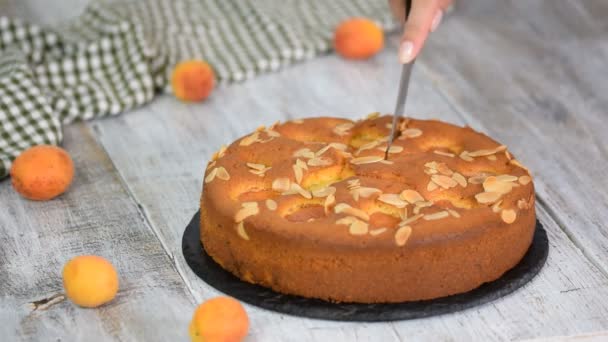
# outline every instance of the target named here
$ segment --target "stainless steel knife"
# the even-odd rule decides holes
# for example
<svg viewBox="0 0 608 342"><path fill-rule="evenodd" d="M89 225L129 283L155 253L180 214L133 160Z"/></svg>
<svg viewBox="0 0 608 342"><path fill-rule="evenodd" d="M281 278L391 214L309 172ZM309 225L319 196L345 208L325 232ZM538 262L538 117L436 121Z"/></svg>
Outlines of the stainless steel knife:
<svg viewBox="0 0 608 342"><path fill-rule="evenodd" d="M403 116L405 104L408 92L409 83L412 69L415 62L415 59L409 63L403 65L399 85L395 110L393 114L393 118L391 131L388 142L386 150L384 159L387 160L388 158L390 148L396 136L397 129L398 119ZM407 20L411 7L411 0L405 0L405 19Z"/></svg>

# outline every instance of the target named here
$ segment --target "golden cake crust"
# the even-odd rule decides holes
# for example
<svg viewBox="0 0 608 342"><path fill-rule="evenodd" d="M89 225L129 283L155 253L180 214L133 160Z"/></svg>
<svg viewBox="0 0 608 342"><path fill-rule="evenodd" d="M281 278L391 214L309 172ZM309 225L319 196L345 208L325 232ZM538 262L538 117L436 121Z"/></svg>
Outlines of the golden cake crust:
<svg viewBox="0 0 608 342"><path fill-rule="evenodd" d="M434 120L401 119L399 137L395 140L387 161L383 160L392 117L372 115L357 122L335 118L312 118L264 127L220 150L207 167L201 201L201 240L208 254L227 270L244 280L270 287L280 292L335 301L358 302L397 302L435 298L471 290L486 282L496 279L519 262L529 247L535 227L534 187L527 169L511 156L507 149L482 133Z"/></svg>

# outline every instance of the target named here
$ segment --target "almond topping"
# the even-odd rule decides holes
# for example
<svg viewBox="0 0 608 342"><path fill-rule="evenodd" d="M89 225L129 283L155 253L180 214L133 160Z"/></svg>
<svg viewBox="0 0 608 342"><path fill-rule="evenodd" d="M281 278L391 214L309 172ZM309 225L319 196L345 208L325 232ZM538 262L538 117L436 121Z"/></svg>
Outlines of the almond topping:
<svg viewBox="0 0 608 342"><path fill-rule="evenodd" d="M308 170L308 165L300 159L297 159L296 161L296 165L305 170Z"/></svg>
<svg viewBox="0 0 608 342"><path fill-rule="evenodd" d="M376 140L365 144L359 147L355 154L358 155L363 151L366 150L372 149L380 144L380 141Z"/></svg>
<svg viewBox="0 0 608 342"><path fill-rule="evenodd" d="M401 198L399 194L381 194L378 198L379 201L396 207L399 208L403 208L407 206L409 202L407 202L402 199Z"/></svg>
<svg viewBox="0 0 608 342"><path fill-rule="evenodd" d="M217 172L215 177L219 179L224 180L226 181L230 179L230 176L224 167L217 167Z"/></svg>
<svg viewBox="0 0 608 342"><path fill-rule="evenodd" d="M252 169L260 171L265 169L267 167L263 164L251 163L246 163L247 166Z"/></svg>
<svg viewBox="0 0 608 342"><path fill-rule="evenodd" d="M456 181L461 187L465 187L467 186L467 182L465 177L461 174L456 172L452 175L452 179Z"/></svg>
<svg viewBox="0 0 608 342"><path fill-rule="evenodd" d="M388 228L379 228L371 230L370 229L369 234L372 236L376 236L381 234L388 230L386 229Z"/></svg>
<svg viewBox="0 0 608 342"><path fill-rule="evenodd" d="M290 185L290 189L289 190L282 193L282 195L287 195L298 194L308 199L312 199L312 193L308 191L301 187L299 184L295 183L291 183Z"/></svg>
<svg viewBox="0 0 608 342"><path fill-rule="evenodd" d="M476 175L469 178L468 181L471 184L482 184L485 180L488 177L485 175Z"/></svg>
<svg viewBox="0 0 608 342"><path fill-rule="evenodd" d="M529 169L527 168L517 160L516 159L512 159L511 161L510 159L510 164L516 165L517 166L529 172Z"/></svg>
<svg viewBox="0 0 608 342"><path fill-rule="evenodd" d="M341 124L340 124L334 127L333 132L338 135L341 136L342 136L346 135L351 128L354 127L354 124L349 122Z"/></svg>
<svg viewBox="0 0 608 342"><path fill-rule="evenodd" d="M368 114L366 117L367 120L372 120L377 118L381 115L380 114L379 112L375 112Z"/></svg>
<svg viewBox="0 0 608 342"><path fill-rule="evenodd" d="M326 197L330 195L330 194L334 194L336 192L336 188L332 186L328 186L330 187L325 187L320 189L314 190L312 192L313 197Z"/></svg>
<svg viewBox="0 0 608 342"><path fill-rule="evenodd" d="M256 215L259 213L259 209L258 204L257 202L243 202L242 205L241 209L238 210L234 218L236 223L244 221L247 217L248 217Z"/></svg>
<svg viewBox="0 0 608 342"><path fill-rule="evenodd" d="M399 226L401 226L409 224L414 222L423 217L424 217L424 214L417 214L399 223Z"/></svg>
<svg viewBox="0 0 608 342"><path fill-rule="evenodd" d="M307 163L310 166L325 166L330 165L334 162L332 160L328 158L316 157L315 158L309 159Z"/></svg>
<svg viewBox="0 0 608 342"><path fill-rule="evenodd" d="M423 218L425 220L435 220L444 218L449 216L449 212L444 210L445 211L441 211L430 214L426 214Z"/></svg>
<svg viewBox="0 0 608 342"><path fill-rule="evenodd" d="M351 224L349 228L349 233L352 235L364 235L368 233L369 226L368 223L358 220L357 220Z"/></svg>
<svg viewBox="0 0 608 342"><path fill-rule="evenodd" d="M502 209L500 207L501 203L502 205L503 200L501 200L497 202L492 206L492 211L495 213L499 213Z"/></svg>
<svg viewBox="0 0 608 342"><path fill-rule="evenodd" d="M453 171L447 167L448 166L444 163L438 163L437 166L436 170L443 175L450 176L453 174Z"/></svg>
<svg viewBox="0 0 608 342"><path fill-rule="evenodd" d="M517 215L515 211L511 209L506 209L501 212L501 218L505 223L509 224L513 223L516 219Z"/></svg>
<svg viewBox="0 0 608 342"><path fill-rule="evenodd" d="M400 198L412 204L416 203L417 202L424 201L424 199L421 194L414 190L408 189L404 190L400 193Z"/></svg>
<svg viewBox="0 0 608 342"><path fill-rule="evenodd" d="M437 189L438 187L438 185L431 180L427 185L427 191L431 192Z"/></svg>
<svg viewBox="0 0 608 342"><path fill-rule="evenodd" d="M447 210L451 216L458 218L462 217L461 216L456 210L451 209L447 209Z"/></svg>
<svg viewBox="0 0 608 342"><path fill-rule="evenodd" d="M396 245L399 246L404 246L409 238L412 232L412 230L410 226L404 226L396 230L395 235L395 237L394 235Z"/></svg>
<svg viewBox="0 0 608 342"><path fill-rule="evenodd" d="M367 156L363 157L360 157L351 159L350 162L353 164L357 165L362 164L366 164L378 162L383 160L383 157L381 156Z"/></svg>
<svg viewBox="0 0 608 342"><path fill-rule="evenodd" d="M408 138L414 138L418 137L422 135L422 131L420 129L414 128L409 128L402 131L402 135Z"/></svg>
<svg viewBox="0 0 608 342"><path fill-rule="evenodd" d="M237 224L237 234L242 238L245 240L250 240L250 239L244 227L244 221L243 223L242 221Z"/></svg>
<svg viewBox="0 0 608 342"><path fill-rule="evenodd" d="M301 119L295 119L291 121L292 123L297 124L301 124L305 121Z"/></svg>
<svg viewBox="0 0 608 342"><path fill-rule="evenodd" d="M336 200L335 199L335 195L332 193L327 196L324 203L324 210L326 215L328 214L331 206L335 204Z"/></svg>
<svg viewBox="0 0 608 342"><path fill-rule="evenodd" d="M208 183L214 180L218 171L218 170L219 169L215 168L211 170L205 178L205 183Z"/></svg>
<svg viewBox="0 0 608 342"><path fill-rule="evenodd" d="M367 198L377 193L381 193L382 192L380 189L369 187L361 187L352 191L356 191L360 197Z"/></svg>
<svg viewBox="0 0 608 342"><path fill-rule="evenodd" d="M470 162L474 161L474 159L470 156L468 151L464 151L460 153L459 157L464 160Z"/></svg>
<svg viewBox="0 0 608 342"><path fill-rule="evenodd" d="M483 187L486 192L494 192L502 194L505 194L511 191L513 184L510 182L504 182L500 181L497 177L491 176L487 177L483 183Z"/></svg>
<svg viewBox="0 0 608 342"><path fill-rule="evenodd" d="M342 218L337 220L335 223L339 225L350 225L355 222L360 220L353 216L346 216Z"/></svg>
<svg viewBox="0 0 608 342"><path fill-rule="evenodd" d="M491 161L496 161L497 159L498 158L494 155L493 155L486 156L487 159Z"/></svg>
<svg viewBox="0 0 608 342"><path fill-rule="evenodd" d="M397 146L393 145L389 148L388 152L393 154L400 153L404 150L402 146ZM386 151L386 147L385 146L383 147L378 147L378 150L385 151Z"/></svg>
<svg viewBox="0 0 608 342"><path fill-rule="evenodd" d="M532 181L530 180L532 180L530 176L524 175L525 176L520 176L518 180L520 184L525 185L526 185Z"/></svg>
<svg viewBox="0 0 608 342"><path fill-rule="evenodd" d="M496 179L502 182L514 182L518 180L518 177L512 175L504 174L502 175L500 175L496 176Z"/></svg>
<svg viewBox="0 0 608 342"><path fill-rule="evenodd" d="M501 193L495 192L483 192L475 195L475 197L478 203L485 204L493 203L497 201L502 195Z"/></svg>
<svg viewBox="0 0 608 342"><path fill-rule="evenodd" d="M369 215L364 211L360 209L355 208L345 203L338 203L334 208L334 212L337 213L344 213L346 214L355 216L367 221L369 220Z"/></svg>
<svg viewBox="0 0 608 342"><path fill-rule="evenodd" d="M303 148L298 150L293 153L293 157L297 157L296 158L300 157L309 158L313 158L315 157L315 153L313 152L308 148Z"/></svg>
<svg viewBox="0 0 608 342"><path fill-rule="evenodd" d="M517 205L519 209L528 209L528 204L525 199L521 199L517 201Z"/></svg>
<svg viewBox="0 0 608 342"><path fill-rule="evenodd" d="M244 146L248 146L260 140L259 137L259 132L257 131L252 134L248 136L243 138L240 142L239 145Z"/></svg>
<svg viewBox="0 0 608 342"><path fill-rule="evenodd" d="M459 184L455 181L455 180L447 176L443 175L431 175L431 180L438 185L445 189L448 189L454 187Z"/></svg>
<svg viewBox="0 0 608 342"><path fill-rule="evenodd" d="M453 158L454 156L455 158L455 154L451 153L438 150L437 150L432 151L436 154L444 156Z"/></svg>
<svg viewBox="0 0 608 342"><path fill-rule="evenodd" d="M279 192L282 192L290 190L290 186L291 182L288 178L278 178L273 181L272 186L272 190Z"/></svg>
<svg viewBox="0 0 608 342"><path fill-rule="evenodd" d="M276 202L277 201L275 201L271 199L267 199L265 202L266 206L269 210L274 211L276 210L278 206Z"/></svg>
<svg viewBox="0 0 608 342"><path fill-rule="evenodd" d="M473 157L478 157L492 155L498 152L506 150L506 146L502 145L499 146L493 149L483 149L471 152L468 152L468 156Z"/></svg>
<svg viewBox="0 0 608 342"><path fill-rule="evenodd" d="M303 176L303 172L301 166L300 168L297 164L292 166L294 172L295 178L297 183L301 183Z"/></svg>

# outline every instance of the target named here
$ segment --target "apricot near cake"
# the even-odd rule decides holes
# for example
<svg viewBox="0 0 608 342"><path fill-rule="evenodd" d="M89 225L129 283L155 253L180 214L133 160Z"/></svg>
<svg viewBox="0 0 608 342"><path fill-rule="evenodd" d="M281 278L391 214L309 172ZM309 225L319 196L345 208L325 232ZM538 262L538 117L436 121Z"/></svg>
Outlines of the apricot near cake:
<svg viewBox="0 0 608 342"><path fill-rule="evenodd" d="M206 252L221 266L242 280L271 288L277 292L340 302L381 303L431 299L469 291L498 278L518 263L530 246L535 228L534 187L528 170L510 154L505 146L472 129L433 120L401 119L397 135L385 161L385 154L392 117L371 114L366 119L354 122L346 119L326 117L304 119L263 127L219 150L207 166L202 193L200 237Z"/></svg>

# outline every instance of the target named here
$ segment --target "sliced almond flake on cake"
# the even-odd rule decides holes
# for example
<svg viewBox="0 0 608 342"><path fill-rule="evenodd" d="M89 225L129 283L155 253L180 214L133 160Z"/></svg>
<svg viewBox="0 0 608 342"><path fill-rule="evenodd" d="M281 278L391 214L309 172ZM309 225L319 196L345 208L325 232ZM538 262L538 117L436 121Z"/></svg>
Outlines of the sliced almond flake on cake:
<svg viewBox="0 0 608 342"><path fill-rule="evenodd" d="M381 228L373 229L369 231L369 235L373 236L377 236L387 231L389 229L382 227L384 228Z"/></svg>
<svg viewBox="0 0 608 342"><path fill-rule="evenodd" d="M476 175L469 178L468 181L471 184L482 184L488 176L484 174L479 174L481 175Z"/></svg>
<svg viewBox="0 0 608 342"><path fill-rule="evenodd" d="M459 157L463 160L470 162L474 161L474 158L471 157L468 151L462 151L459 155Z"/></svg>
<svg viewBox="0 0 608 342"><path fill-rule="evenodd" d="M497 180L503 182L514 182L518 180L518 177L516 176L511 175L507 174L497 175L496 178Z"/></svg>
<svg viewBox="0 0 608 342"><path fill-rule="evenodd" d="M383 156L363 156L365 157L360 157L351 159L350 162L351 163L356 165L374 163L379 162L383 160Z"/></svg>
<svg viewBox="0 0 608 342"><path fill-rule="evenodd" d="M301 166L300 168L297 164L292 166L294 172L295 178L297 183L301 183L303 176L303 172Z"/></svg>
<svg viewBox="0 0 608 342"><path fill-rule="evenodd" d="M498 158L494 155L493 155L486 156L487 159L491 161L496 161L497 159Z"/></svg>
<svg viewBox="0 0 608 342"><path fill-rule="evenodd" d="M529 209L529 205L527 201L524 199L519 199L517 202L517 204L518 208L523 210L528 209Z"/></svg>
<svg viewBox="0 0 608 342"><path fill-rule="evenodd" d="M377 118L381 115L380 114L379 112L374 112L372 113L371 113L366 116L366 120L372 120Z"/></svg>
<svg viewBox="0 0 608 342"><path fill-rule="evenodd" d="M425 201L424 197L421 194L414 190L410 189L405 189L407 190L403 190L400 194L400 198L412 204L416 203L417 202Z"/></svg>
<svg viewBox="0 0 608 342"><path fill-rule="evenodd" d="M455 210L451 209L447 209L447 210L451 216L456 217L454 218L459 218L462 216Z"/></svg>
<svg viewBox="0 0 608 342"><path fill-rule="evenodd" d="M441 174L447 176L451 176L453 173L453 171L444 163L437 163L437 167L436 170Z"/></svg>
<svg viewBox="0 0 608 342"><path fill-rule="evenodd" d="M421 209L424 208L429 207L433 205L433 202L429 201L421 201L415 203L415 207L413 211L414 214L419 214Z"/></svg>
<svg viewBox="0 0 608 342"><path fill-rule="evenodd" d="M257 202L243 202L241 208L236 212L234 219L236 223L240 222L244 220L248 217L256 215L259 213L259 209L258 204Z"/></svg>
<svg viewBox="0 0 608 342"><path fill-rule="evenodd" d="M505 155L505 156L509 161L513 159L511 153L507 150L504 151Z"/></svg>
<svg viewBox="0 0 608 342"><path fill-rule="evenodd" d="M475 195L475 197L478 203L483 204L490 204L495 202L500 199L502 195L501 193L495 192L483 192Z"/></svg>
<svg viewBox="0 0 608 342"><path fill-rule="evenodd" d="M471 152L467 152L470 157L478 157L492 155L499 152L503 151L507 148L506 147L505 145L501 145L493 149L483 149Z"/></svg>
<svg viewBox="0 0 608 342"><path fill-rule="evenodd" d="M230 176L226 169L223 167L217 167L217 172L215 177L219 179L224 180L226 181L230 179Z"/></svg>
<svg viewBox="0 0 608 342"><path fill-rule="evenodd" d="M483 183L483 187L485 192L494 192L502 194L505 194L511 191L513 187L513 183L500 181L496 176L490 176L485 179Z"/></svg>
<svg viewBox="0 0 608 342"><path fill-rule="evenodd" d="M301 119L295 119L290 121L293 123L296 124L301 124L305 121Z"/></svg>
<svg viewBox="0 0 608 342"><path fill-rule="evenodd" d="M334 161L328 158L318 157L314 157L316 158L309 159L307 163L310 166L325 166L332 165Z"/></svg>
<svg viewBox="0 0 608 342"><path fill-rule="evenodd" d="M380 143L381 142L377 140L365 144L359 147L359 148L355 153L355 155L359 155L362 151L372 149L379 145Z"/></svg>
<svg viewBox="0 0 608 342"><path fill-rule="evenodd" d="M432 175L431 178L432 181L441 187L445 189L448 189L454 187L459 184L455 181L455 180L447 176L443 175Z"/></svg>
<svg viewBox="0 0 608 342"><path fill-rule="evenodd" d="M244 227L244 222L242 221L237 224L237 234L242 238L245 240L250 240L250 239Z"/></svg>
<svg viewBox="0 0 608 342"><path fill-rule="evenodd" d="M412 228L411 227L406 225L396 230L394 238L397 246L404 246L407 242L412 232Z"/></svg>
<svg viewBox="0 0 608 342"><path fill-rule="evenodd" d="M423 217L424 217L424 214L417 214L407 219L400 222L399 225L400 226L408 225L409 224L414 222Z"/></svg>
<svg viewBox="0 0 608 342"><path fill-rule="evenodd" d="M365 235L369 232L369 227L368 223L358 220L357 220L351 224L349 228L349 233L352 235Z"/></svg>
<svg viewBox="0 0 608 342"><path fill-rule="evenodd" d="M503 201L504 200L501 200L492 205L492 210L494 213L498 213L502 210L501 207L500 207Z"/></svg>
<svg viewBox="0 0 608 342"><path fill-rule="evenodd" d="M402 146L399 146L393 145L389 148L388 153L393 154L401 153L404 149ZM383 152L386 151L386 146L382 146L377 148L377 149L383 151Z"/></svg>
<svg viewBox="0 0 608 342"><path fill-rule="evenodd" d="M421 136L423 132L419 129L415 128L408 128L404 130L403 130L401 135L406 137L409 138L415 138Z"/></svg>
<svg viewBox="0 0 608 342"><path fill-rule="evenodd" d="M314 153L314 157L319 157L329 150L332 146L329 144Z"/></svg>
<svg viewBox="0 0 608 342"><path fill-rule="evenodd" d="M338 135L341 136L347 135L349 130L354 127L354 124L352 123L348 122L346 123L338 124L338 125L334 127L333 132Z"/></svg>
<svg viewBox="0 0 608 342"><path fill-rule="evenodd" d="M267 199L265 202L267 208L272 211L275 211L277 208L278 207L277 202L272 199Z"/></svg>
<svg viewBox="0 0 608 342"><path fill-rule="evenodd" d="M461 187L466 187L467 185L467 181L465 177L461 174L457 172L454 172L452 175L452 179L456 181Z"/></svg>
<svg viewBox="0 0 608 342"><path fill-rule="evenodd" d="M367 198L375 194L383 192L380 189L368 187L359 187L351 190L351 195L356 196L355 200L359 201L358 200L359 197L366 198Z"/></svg>
<svg viewBox="0 0 608 342"><path fill-rule="evenodd" d="M306 190L296 183L292 183L290 184L290 188L289 190L282 193L282 195L289 195L298 194L304 197L305 198L309 199L313 198L311 192Z"/></svg>
<svg viewBox="0 0 608 342"><path fill-rule="evenodd" d="M300 167L300 168L304 170L308 170L308 166L306 162L302 161L301 159L297 159L296 161L296 165Z"/></svg>
<svg viewBox="0 0 608 342"><path fill-rule="evenodd" d="M437 189L439 186L431 180L430 180L428 184L427 185L427 191L431 192Z"/></svg>
<svg viewBox="0 0 608 342"><path fill-rule="evenodd" d="M239 145L242 146L248 146L256 142L260 141L259 136L259 132L257 131L252 134L243 138L240 142Z"/></svg>
<svg viewBox="0 0 608 342"><path fill-rule="evenodd" d="M218 151L213 154L212 159L214 161L215 161L223 157L225 154L227 147L224 145L222 145Z"/></svg>
<svg viewBox="0 0 608 342"><path fill-rule="evenodd" d="M249 163L249 162L245 164L250 168L259 171L263 170L267 167L263 164L253 163Z"/></svg>
<svg viewBox="0 0 608 342"><path fill-rule="evenodd" d="M354 216L346 216L336 220L336 222L335 223L339 225L349 225L357 221L359 221L359 219Z"/></svg>
<svg viewBox="0 0 608 342"><path fill-rule="evenodd" d="M405 208L408 204L408 202L407 202L401 198L399 194L382 194L376 199L381 202L385 203L398 208Z"/></svg>
<svg viewBox="0 0 608 342"><path fill-rule="evenodd" d="M336 188L332 186L327 186L329 187L324 187L320 189L314 190L312 192L313 197L326 197L331 194L333 194L336 192Z"/></svg>
<svg viewBox="0 0 608 342"><path fill-rule="evenodd" d="M521 176L518 178L518 182L523 185L526 185L532 181L530 180L532 180L530 176L524 175L525 176Z"/></svg>
<svg viewBox="0 0 608 342"><path fill-rule="evenodd" d="M383 164L390 165L394 164L394 162L390 160L383 160L385 159L379 161L379 163Z"/></svg>
<svg viewBox="0 0 608 342"><path fill-rule="evenodd" d="M422 218L425 220L436 220L448 217L450 215L448 211L444 210L445 211L441 211L430 214L424 214L426 215Z"/></svg>
<svg viewBox="0 0 608 342"><path fill-rule="evenodd" d="M348 204L344 203L338 203L334 208L334 212L337 213L342 213L358 217L366 221L369 221L369 215L364 211L360 209L356 208L353 207Z"/></svg>
<svg viewBox="0 0 608 342"><path fill-rule="evenodd" d="M274 130L269 129L265 131L268 136L273 138L280 137L280 133Z"/></svg>
<svg viewBox="0 0 608 342"><path fill-rule="evenodd" d="M313 158L315 157L315 153L313 152L308 148L302 148L297 150L293 153L293 157L297 158L300 157L309 158Z"/></svg>
<svg viewBox="0 0 608 342"><path fill-rule="evenodd" d="M326 215L328 214L331 208L335 203L336 202L335 197L336 196L332 193L326 197L326 198L324 202L324 211Z"/></svg>
<svg viewBox="0 0 608 342"><path fill-rule="evenodd" d="M278 178L273 181L272 186L272 190L279 192L282 192L287 191L290 189L291 181L287 178Z"/></svg>
<svg viewBox="0 0 608 342"><path fill-rule="evenodd" d="M434 150L433 153L443 156L452 158L455 157L455 154L447 152L446 152L439 150Z"/></svg>
<svg viewBox="0 0 608 342"><path fill-rule="evenodd" d="M510 224L514 222L516 220L517 216L516 211L511 209L503 209L501 213L501 218L505 223Z"/></svg>
<svg viewBox="0 0 608 342"><path fill-rule="evenodd" d="M208 174L205 178L205 183L209 183L214 180L218 171L218 169L217 168L213 168Z"/></svg>
<svg viewBox="0 0 608 342"><path fill-rule="evenodd" d="M360 180L357 178L350 180L347 181L347 188L350 189L357 187L360 187Z"/></svg>

